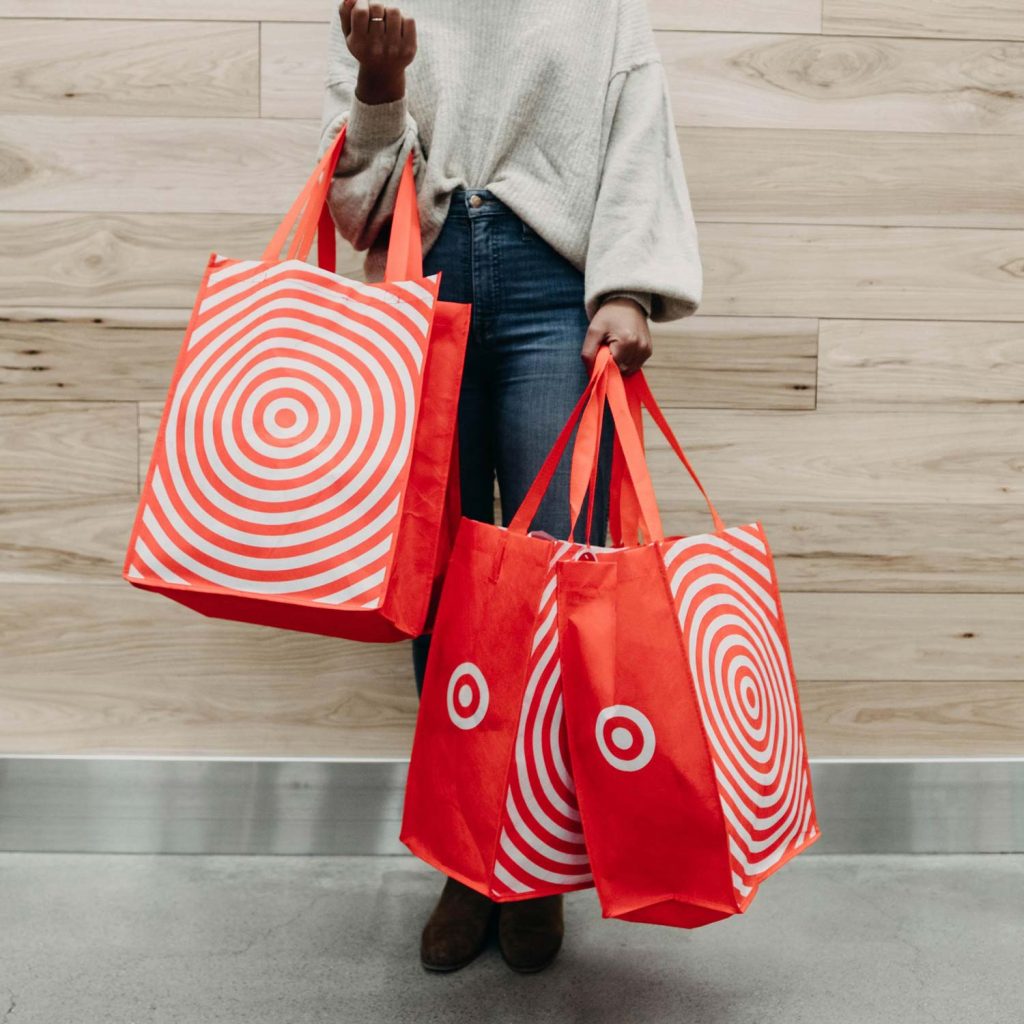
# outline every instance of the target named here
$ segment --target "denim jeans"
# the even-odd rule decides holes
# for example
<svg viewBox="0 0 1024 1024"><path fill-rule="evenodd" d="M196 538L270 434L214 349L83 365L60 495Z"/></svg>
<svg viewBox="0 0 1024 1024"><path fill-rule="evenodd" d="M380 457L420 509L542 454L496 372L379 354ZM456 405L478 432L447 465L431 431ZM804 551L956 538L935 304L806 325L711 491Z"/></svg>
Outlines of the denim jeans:
<svg viewBox="0 0 1024 1024"><path fill-rule="evenodd" d="M487 188L455 189L441 233L424 257L424 274L441 271L440 299L473 304L458 416L462 515L480 521L494 523L494 483L497 479L503 524L511 520L588 381L589 374L580 354L589 322L584 305L584 276ZM561 540L569 536L569 445L530 529L542 530ZM605 544L612 433L608 426L603 431L591 535L593 545ZM430 638L426 635L413 639L413 660L417 691L421 694ZM579 541L585 538L586 506L573 536Z"/></svg>

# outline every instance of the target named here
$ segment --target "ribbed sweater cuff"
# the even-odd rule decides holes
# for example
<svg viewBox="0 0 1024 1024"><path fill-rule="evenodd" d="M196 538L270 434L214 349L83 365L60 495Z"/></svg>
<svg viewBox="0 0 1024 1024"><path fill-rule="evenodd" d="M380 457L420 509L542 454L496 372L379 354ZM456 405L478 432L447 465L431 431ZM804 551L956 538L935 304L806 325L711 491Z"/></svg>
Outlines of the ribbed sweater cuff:
<svg viewBox="0 0 1024 1024"><path fill-rule="evenodd" d="M652 301L651 294L647 292L621 290L603 294L601 297L601 304L610 299L618 297L630 298L636 301L644 310L649 318L652 310Z"/></svg>
<svg viewBox="0 0 1024 1024"><path fill-rule="evenodd" d="M353 92L346 136L346 144L350 143L357 148L366 150L378 149L398 141L405 132L407 119L407 98L405 94L393 101L375 104L368 104L360 100Z"/></svg>

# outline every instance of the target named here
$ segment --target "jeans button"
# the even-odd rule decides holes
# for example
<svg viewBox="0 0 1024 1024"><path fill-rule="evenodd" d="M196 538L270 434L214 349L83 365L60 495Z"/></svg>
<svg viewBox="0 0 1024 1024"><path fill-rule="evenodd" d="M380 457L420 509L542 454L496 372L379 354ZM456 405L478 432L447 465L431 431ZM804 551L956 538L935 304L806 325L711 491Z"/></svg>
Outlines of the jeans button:
<svg viewBox="0 0 1024 1024"><path fill-rule="evenodd" d="M483 203L483 198L478 194L473 193L470 197L469 201L471 206L476 207L480 207Z"/></svg>

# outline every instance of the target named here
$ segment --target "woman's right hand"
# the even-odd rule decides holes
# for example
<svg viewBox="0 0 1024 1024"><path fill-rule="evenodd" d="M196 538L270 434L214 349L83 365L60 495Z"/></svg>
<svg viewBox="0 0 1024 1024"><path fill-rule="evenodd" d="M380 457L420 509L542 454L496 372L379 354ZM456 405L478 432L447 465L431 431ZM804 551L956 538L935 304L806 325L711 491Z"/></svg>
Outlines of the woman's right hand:
<svg viewBox="0 0 1024 1024"><path fill-rule="evenodd" d="M360 100L370 103L381 103L401 97L405 92L404 71L416 54L416 29L414 17L403 17L398 7L385 7L381 3L364 0L343 0L339 8L342 28L348 49L359 63L359 76L356 92Z"/></svg>

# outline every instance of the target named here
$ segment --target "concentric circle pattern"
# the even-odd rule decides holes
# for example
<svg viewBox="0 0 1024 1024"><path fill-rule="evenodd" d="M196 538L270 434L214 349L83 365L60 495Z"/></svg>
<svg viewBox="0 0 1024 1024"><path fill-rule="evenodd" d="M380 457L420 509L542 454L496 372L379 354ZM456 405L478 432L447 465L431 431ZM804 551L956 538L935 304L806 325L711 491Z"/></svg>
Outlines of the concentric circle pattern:
<svg viewBox="0 0 1024 1024"><path fill-rule="evenodd" d="M510 777L494 873L493 891L497 895L563 891L591 886L593 878L585 846L570 765L567 734L564 719L558 639L555 564L560 559L578 557L585 549L584 545L561 542L554 551L539 604L525 692L515 742L515 761Z"/></svg>
<svg viewBox="0 0 1024 1024"><path fill-rule="evenodd" d="M655 732L650 719L635 707L619 704L604 708L597 717L595 728L595 738L601 754L612 767L625 772L635 772L646 766L653 757L656 745Z"/></svg>
<svg viewBox="0 0 1024 1024"><path fill-rule="evenodd" d="M450 720L459 728L465 730L473 729L483 721L489 705L490 694L488 685L484 676L478 666L471 662L463 662L452 672L447 689L447 707Z"/></svg>
<svg viewBox="0 0 1024 1024"><path fill-rule="evenodd" d="M728 833L734 884L738 898L744 897L793 850L806 844L817 831L806 751L800 726L798 701L768 545L758 523L711 534L663 542L658 545L666 570L711 752Z"/></svg>
<svg viewBox="0 0 1024 1024"><path fill-rule="evenodd" d="M367 284L343 278L298 260L274 262L234 260L213 256L195 307L164 414L132 552L130 575L241 592L297 597L337 607L376 608L382 603L391 566L417 417L428 336L437 297L438 279Z"/></svg>

